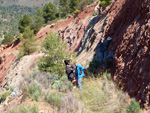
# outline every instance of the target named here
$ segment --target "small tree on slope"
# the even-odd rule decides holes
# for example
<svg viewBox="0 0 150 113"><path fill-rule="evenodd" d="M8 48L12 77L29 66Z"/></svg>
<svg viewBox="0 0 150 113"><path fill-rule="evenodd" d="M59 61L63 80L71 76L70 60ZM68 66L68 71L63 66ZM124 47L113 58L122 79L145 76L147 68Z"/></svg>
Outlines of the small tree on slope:
<svg viewBox="0 0 150 113"><path fill-rule="evenodd" d="M60 41L60 38L58 34L50 32L44 41L42 45L43 47L42 51L45 53L45 57L40 58L39 63L39 68L40 70L54 73L59 74L59 76L62 76L64 74L65 66L63 61L65 60L63 59L67 59L71 57L71 55L74 59L74 55L73 54L66 51L65 48L66 50L66 45L64 41Z"/></svg>
<svg viewBox="0 0 150 113"><path fill-rule="evenodd" d="M19 21L18 26L18 28L21 34L22 33L25 31L26 27L31 27L33 22L32 23L32 19L30 18L31 17L25 14Z"/></svg>
<svg viewBox="0 0 150 113"><path fill-rule="evenodd" d="M37 41L37 39L34 35L33 30L29 30L31 29L29 27L25 28L25 30L23 34L23 37L21 37L21 40L23 43L24 44L19 47L20 51L20 55L19 53L20 56L29 55L32 53L35 53L33 52L37 51L37 45L38 45L36 41Z"/></svg>

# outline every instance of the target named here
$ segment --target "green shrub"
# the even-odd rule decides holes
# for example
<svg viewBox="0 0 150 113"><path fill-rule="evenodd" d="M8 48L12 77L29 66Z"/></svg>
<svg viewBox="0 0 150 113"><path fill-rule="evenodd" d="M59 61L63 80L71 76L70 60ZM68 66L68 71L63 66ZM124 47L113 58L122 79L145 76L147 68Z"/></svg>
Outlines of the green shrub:
<svg viewBox="0 0 150 113"><path fill-rule="evenodd" d="M30 74L29 75L29 79L35 80L36 76L36 71L34 71Z"/></svg>
<svg viewBox="0 0 150 113"><path fill-rule="evenodd" d="M12 93L14 90L14 86L10 86L10 88L9 88Z"/></svg>
<svg viewBox="0 0 150 113"><path fill-rule="evenodd" d="M69 81L68 80L67 76L62 76L60 79L60 87L61 91L65 91L70 90L73 88L73 84Z"/></svg>
<svg viewBox="0 0 150 113"><path fill-rule="evenodd" d="M104 9L109 5L111 4L112 0L102 0L100 4L100 6L104 7L102 8Z"/></svg>
<svg viewBox="0 0 150 113"><path fill-rule="evenodd" d="M36 83L32 83L29 88L29 97L35 99L37 102L42 92L42 90L41 86Z"/></svg>
<svg viewBox="0 0 150 113"><path fill-rule="evenodd" d="M36 104L32 105L34 106L24 105L20 105L17 109L15 108L16 109L12 109L11 108L10 113L39 113L38 110L38 108Z"/></svg>
<svg viewBox="0 0 150 113"><path fill-rule="evenodd" d="M65 92L69 90L72 90L73 86L73 84L69 81L68 80L67 76L63 76L60 78L61 79L57 81L55 78L56 82L55 80L51 85L51 88L54 89L58 89L60 91Z"/></svg>
<svg viewBox="0 0 150 113"><path fill-rule="evenodd" d="M3 92L2 91L1 100L3 102L4 102L8 96L9 96L11 92L8 90Z"/></svg>
<svg viewBox="0 0 150 113"><path fill-rule="evenodd" d="M129 113L139 113L140 109L140 106L138 102L134 100L131 100L131 101L130 105L127 106L126 111Z"/></svg>
<svg viewBox="0 0 150 113"><path fill-rule="evenodd" d="M107 7L106 2L107 1L103 1L99 4L104 8L106 8Z"/></svg>
<svg viewBox="0 0 150 113"><path fill-rule="evenodd" d="M93 12L93 16L94 16L98 15L98 11L94 11L96 12Z"/></svg>
<svg viewBox="0 0 150 113"><path fill-rule="evenodd" d="M107 69L101 76L102 79L106 80L106 79L111 81L112 80L111 75L112 74L108 73Z"/></svg>
<svg viewBox="0 0 150 113"><path fill-rule="evenodd" d="M69 90L72 90L73 86L73 85L70 81L68 85Z"/></svg>
<svg viewBox="0 0 150 113"><path fill-rule="evenodd" d="M10 44L14 39L15 38L11 35L7 34L3 37L5 38L2 40L2 44Z"/></svg>
<svg viewBox="0 0 150 113"><path fill-rule="evenodd" d="M28 96L29 98L29 87L25 86L21 86L23 87L20 87L20 91L21 90L23 95L22 100L25 100Z"/></svg>
<svg viewBox="0 0 150 113"><path fill-rule="evenodd" d="M80 13L80 10L76 9L74 12L74 14L76 14Z"/></svg>
<svg viewBox="0 0 150 113"><path fill-rule="evenodd" d="M62 95L58 93L52 93L50 94L46 94L45 97L45 101L54 106L60 108L62 100Z"/></svg>

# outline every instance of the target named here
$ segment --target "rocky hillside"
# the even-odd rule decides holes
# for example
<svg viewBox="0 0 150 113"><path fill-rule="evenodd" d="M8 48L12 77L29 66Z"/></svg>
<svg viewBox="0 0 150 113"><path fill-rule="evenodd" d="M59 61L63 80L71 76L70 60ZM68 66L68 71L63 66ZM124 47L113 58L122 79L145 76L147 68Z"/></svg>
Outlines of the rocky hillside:
<svg viewBox="0 0 150 113"><path fill-rule="evenodd" d="M91 61L95 58L96 59L100 58L97 53L98 50L97 45L102 38L107 38L108 36L112 37L112 43L109 48L109 52L114 51L115 53L115 57L114 61L116 68L111 70L113 78L124 91L128 92L131 97L135 97L140 103L144 107L149 106L150 98L150 91L149 78L150 72L149 68L150 62L149 60L150 54L150 5L148 0L114 0L110 6L108 6L104 12L97 16L92 18L91 17L94 11L95 6L91 6L86 9L82 12L77 15L55 24L44 27L39 31L37 35L39 38L39 40L44 39L48 32L53 31L58 31L62 39L66 39L68 43L68 50L77 52L77 58L79 63L85 65L87 60ZM5 84L8 80L3 80ZM6 69L6 62L4 66ZM0 72L2 71L0 68Z"/></svg>
<svg viewBox="0 0 150 113"><path fill-rule="evenodd" d="M14 42L8 46L1 47L0 52L0 57L2 58L2 62L0 65L1 68L0 69L0 77L1 77L0 82L1 87L0 92L4 90L9 88L11 86L17 87L23 78L22 76L26 74L33 66L34 64L42 54L40 53L36 53L32 55L23 57L23 58L19 60L15 60L19 51L19 46L21 43L16 41ZM42 40L44 40L49 31L57 31L61 34L63 31L63 29L72 28L74 31L76 33L71 35L74 36L76 41L77 41L76 48L75 46L73 51L78 49L78 43L80 43L85 30L88 23L94 11L95 6L89 6L89 7L84 10L84 11L79 13L78 15L69 17L65 20L59 22L55 24L49 25L48 25L45 27L41 28L41 29L37 34L39 44ZM70 45L68 43L68 48L69 50L73 47L69 48L70 46ZM12 56L10 59L9 55L12 54L10 55L15 57L13 58ZM81 30L82 28L82 32L78 32ZM75 36L78 34L80 36ZM5 59L3 58L5 55ZM4 79L4 81L2 80ZM3 81L3 84L2 82Z"/></svg>

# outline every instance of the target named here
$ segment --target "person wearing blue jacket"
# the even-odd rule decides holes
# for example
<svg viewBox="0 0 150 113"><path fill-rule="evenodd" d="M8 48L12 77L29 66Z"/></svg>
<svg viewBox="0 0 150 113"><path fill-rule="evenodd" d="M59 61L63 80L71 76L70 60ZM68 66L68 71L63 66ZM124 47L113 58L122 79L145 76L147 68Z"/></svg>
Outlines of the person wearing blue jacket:
<svg viewBox="0 0 150 113"><path fill-rule="evenodd" d="M75 69L75 73L77 80L78 86L80 89L80 91L82 91L82 87L81 83L82 81L82 77L85 76L83 69L84 69L83 66L80 65L76 63L74 63L76 67Z"/></svg>

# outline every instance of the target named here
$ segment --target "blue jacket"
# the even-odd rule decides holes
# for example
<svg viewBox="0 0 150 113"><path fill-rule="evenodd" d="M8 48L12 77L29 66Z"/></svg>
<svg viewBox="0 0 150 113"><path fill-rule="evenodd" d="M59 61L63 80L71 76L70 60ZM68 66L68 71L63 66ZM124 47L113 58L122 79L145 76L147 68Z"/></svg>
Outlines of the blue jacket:
<svg viewBox="0 0 150 113"><path fill-rule="evenodd" d="M83 70L84 68L80 65L78 63L77 66L78 78L80 78L86 75L84 73ZM80 76L80 71L82 71L82 74Z"/></svg>

